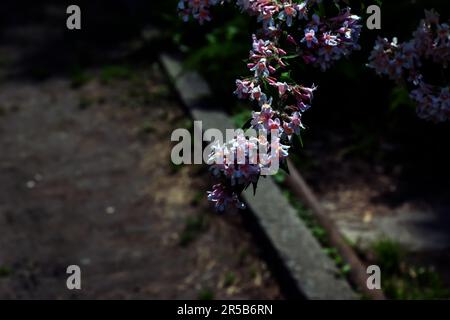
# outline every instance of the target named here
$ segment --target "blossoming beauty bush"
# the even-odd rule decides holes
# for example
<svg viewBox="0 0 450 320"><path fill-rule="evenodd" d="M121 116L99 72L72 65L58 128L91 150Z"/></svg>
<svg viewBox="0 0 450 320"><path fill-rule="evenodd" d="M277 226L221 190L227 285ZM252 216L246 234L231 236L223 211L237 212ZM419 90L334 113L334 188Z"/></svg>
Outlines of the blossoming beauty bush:
<svg viewBox="0 0 450 320"><path fill-rule="evenodd" d="M274 163L287 170L286 162L293 139L298 138L305 127L302 121L303 113L310 108L316 86L297 83L291 76L289 61L293 59L297 64L307 64L325 70L332 66L334 62L360 48L357 43L361 29L360 18L352 13L349 7L339 7L344 1L330 1L324 2L317 0L294 1L290 0L241 0L231 1L197 0L180 0L178 6L180 16L186 21L192 18L202 23L211 20L210 7L232 1L242 12L255 17L262 27L252 35L252 44L247 63L249 74L236 80L235 95L241 99L247 99L256 109L243 129L250 129L256 131L256 137L237 136L224 144L215 146L212 151L209 161L213 173L220 181L208 194L208 199L214 202L218 211L223 211L228 205L240 208L245 207L239 199L240 193L251 184L256 189L258 180L264 170L274 167ZM249 151L253 145L267 146L263 152L258 148L259 152L253 160ZM223 162L216 162L225 155L233 155L230 160L227 156ZM235 162L240 155L243 162ZM251 161L256 159L257 163Z"/></svg>
<svg viewBox="0 0 450 320"><path fill-rule="evenodd" d="M449 23L439 23L440 18L436 11L425 11L425 18L420 23L411 40L401 43L395 38L391 41L385 38L378 39L370 56L368 66L372 68L380 75L384 75L400 83L406 83L410 89L410 97L417 105L417 112L419 117L437 122L449 121L450 117L450 99L448 79L448 67L450 60L450 40ZM429 78L424 73L430 69L436 71L431 73Z"/></svg>

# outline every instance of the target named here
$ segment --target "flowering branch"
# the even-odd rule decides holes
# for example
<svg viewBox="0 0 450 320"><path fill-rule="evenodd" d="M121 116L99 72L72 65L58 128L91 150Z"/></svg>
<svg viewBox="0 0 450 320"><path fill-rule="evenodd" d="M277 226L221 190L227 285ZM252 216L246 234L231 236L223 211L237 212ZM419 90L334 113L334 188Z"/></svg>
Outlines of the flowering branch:
<svg viewBox="0 0 450 320"><path fill-rule="evenodd" d="M222 181L213 186L213 190L208 192L208 199L215 203L216 209L223 211L228 204L243 209L243 204L239 199L240 193L251 184L255 188L262 172L286 160L293 136L300 136L301 131L305 128L302 122L302 115L310 106L316 86L306 86L291 80L288 59L295 59L300 63L308 64L326 71L334 62L360 48L357 43L361 28L358 16L352 15L349 7L341 9L338 0L332 2L332 9L339 11L336 16L327 16L324 4L319 0L294 1L290 0L235 0L235 5L243 12L256 17L262 28L252 35L252 45L247 66L251 75L236 80L236 89L234 93L241 99L248 99L258 107L259 111L253 112L246 128L256 131L255 137L247 138L242 134L223 144L213 146L209 162L213 174ZM191 17L202 23L211 20L210 7L232 1L206 0L180 0L178 7L181 17L187 22ZM258 148L259 154L254 152Z"/></svg>

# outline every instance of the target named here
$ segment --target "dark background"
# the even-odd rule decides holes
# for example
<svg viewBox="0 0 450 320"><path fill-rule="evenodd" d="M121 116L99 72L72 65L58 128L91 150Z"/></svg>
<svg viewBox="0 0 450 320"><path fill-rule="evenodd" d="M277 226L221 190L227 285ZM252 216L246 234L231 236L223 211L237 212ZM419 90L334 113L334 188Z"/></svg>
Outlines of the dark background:
<svg viewBox="0 0 450 320"><path fill-rule="evenodd" d="M303 117L307 129L303 135L304 146L292 153L293 158L304 176L318 194L326 194L342 185L347 187L361 181L369 187L379 188L376 181L380 175L387 176L396 188L383 190L370 199L370 203L395 208L404 202L427 203L441 218L441 227L448 231L450 207L450 154L449 149L450 125L446 123L434 123L419 119L405 89L385 78L378 77L366 64L376 37L398 37L400 42L408 40L423 17L423 10L434 8L441 14L442 21L448 20L450 3L446 1L382 1L382 30L368 30L364 26L360 41L361 48L326 72L311 68L295 69L300 83L318 85L312 107ZM67 77L73 82L83 83L84 70L99 69L112 65L124 65L135 70L150 68L161 51L181 51L185 59L185 68L198 70L212 86L217 101L239 122L250 114L251 106L233 97L235 79L248 74L245 63L250 46L250 35L257 26L253 19L241 14L230 5L212 9L213 21L200 27L196 22L183 23L176 14L177 1L121 0L97 1L18 1L5 0L0 5L0 44L6 47L13 46L22 49L13 67L2 67L1 81L5 83L25 82L37 85L55 77ZM82 31L70 31L65 28L66 13L58 9L77 3L82 8ZM353 11L365 17L360 1L350 1ZM21 27L24 34L10 33L16 27ZM447 256L447 251L432 254ZM431 226L429 232L433 233L437 226Z"/></svg>

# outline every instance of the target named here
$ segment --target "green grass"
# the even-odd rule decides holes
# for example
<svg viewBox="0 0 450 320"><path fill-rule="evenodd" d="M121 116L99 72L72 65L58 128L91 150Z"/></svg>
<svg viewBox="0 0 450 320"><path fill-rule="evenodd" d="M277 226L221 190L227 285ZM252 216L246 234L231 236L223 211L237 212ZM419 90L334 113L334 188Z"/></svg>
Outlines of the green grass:
<svg viewBox="0 0 450 320"><path fill-rule="evenodd" d="M202 233L207 230L209 224L209 220L206 214L199 214L199 215L187 218L185 222L185 226L183 230L180 235L179 241L179 245L184 247L188 245L198 237Z"/></svg>
<svg viewBox="0 0 450 320"><path fill-rule="evenodd" d="M194 195L191 200L191 205L196 206L200 204L206 196L206 193L202 191L197 191Z"/></svg>
<svg viewBox="0 0 450 320"><path fill-rule="evenodd" d="M226 287L228 287L234 284L236 280L236 275L232 272L228 272L225 274L224 285Z"/></svg>
<svg viewBox="0 0 450 320"><path fill-rule="evenodd" d="M273 177L275 181L279 184L280 184L284 183L287 174L284 171L280 170L273 176Z"/></svg>
<svg viewBox="0 0 450 320"><path fill-rule="evenodd" d="M449 290L445 287L439 274L435 271L433 267L427 267L407 264L407 253L398 243L392 240L384 238L377 241L372 245L372 250L375 257L375 263L379 265L381 270L381 280L382 288L386 296L390 299L448 299L450 296Z"/></svg>
<svg viewBox="0 0 450 320"><path fill-rule="evenodd" d="M133 74L133 72L129 67L120 65L110 65L102 68L100 72L100 81L105 84L107 84L113 81L114 80L126 80L132 78Z"/></svg>
<svg viewBox="0 0 450 320"><path fill-rule="evenodd" d="M156 130L152 121L148 120L144 120L140 125L138 129L140 135L146 135L155 132Z"/></svg>
<svg viewBox="0 0 450 320"><path fill-rule="evenodd" d="M214 298L214 294L212 290L207 288L204 288L200 290L198 294L198 299L201 300L213 300Z"/></svg>
<svg viewBox="0 0 450 320"><path fill-rule="evenodd" d="M386 275L382 272L382 280L381 278L382 287L387 297L391 299L400 299L404 300L417 299L449 299L449 291L443 284L440 275L432 268L418 267L414 266L407 269L409 270L393 275Z"/></svg>
<svg viewBox="0 0 450 320"><path fill-rule="evenodd" d="M350 271L350 266L346 263L338 252L337 249L331 246L328 237L326 230L322 227L320 225L313 215L311 211L307 208L289 191L285 189L284 194L288 199L291 204L297 211L298 216L305 224L311 231L313 235L319 242L322 245L324 253L326 253L334 262L339 271L340 276L347 275Z"/></svg>
<svg viewBox="0 0 450 320"><path fill-rule="evenodd" d="M72 88L79 88L81 87L87 83L92 79L92 75L91 75L85 71L79 68L74 68L70 75L71 85Z"/></svg>
<svg viewBox="0 0 450 320"><path fill-rule="evenodd" d="M372 244L372 250L375 256L375 258L383 272L387 272L391 275L400 271L400 265L403 260L405 256L405 253L400 245L396 242L386 238L379 240Z"/></svg>
<svg viewBox="0 0 450 320"><path fill-rule="evenodd" d="M12 273L12 269L10 267L4 266L0 266L0 278L4 278L10 276Z"/></svg>

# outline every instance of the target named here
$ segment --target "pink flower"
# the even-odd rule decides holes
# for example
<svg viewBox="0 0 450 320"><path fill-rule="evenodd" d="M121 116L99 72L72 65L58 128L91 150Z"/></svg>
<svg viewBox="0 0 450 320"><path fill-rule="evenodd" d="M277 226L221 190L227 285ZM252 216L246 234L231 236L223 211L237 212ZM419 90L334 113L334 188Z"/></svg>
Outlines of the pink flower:
<svg viewBox="0 0 450 320"><path fill-rule="evenodd" d="M322 35L322 39L326 45L330 46L334 46L338 45L338 42L339 40L337 36L331 34L331 32L326 32Z"/></svg>
<svg viewBox="0 0 450 320"><path fill-rule="evenodd" d="M265 94L261 91L261 87L259 85L255 87L254 87L251 92L250 98L253 100L264 103L267 99Z"/></svg>
<svg viewBox="0 0 450 320"><path fill-rule="evenodd" d="M268 130L279 130L280 128L280 121L277 117L275 120L271 119L268 120L267 127Z"/></svg>
<svg viewBox="0 0 450 320"><path fill-rule="evenodd" d="M208 196L208 200L215 203L215 207L218 212L223 212L227 206L231 206L236 208L243 209L245 208L245 204L239 200L237 194L228 190L221 184L217 184L213 186L213 190L207 192Z"/></svg>
<svg viewBox="0 0 450 320"><path fill-rule="evenodd" d="M269 126L269 122L272 118L275 113L271 107L270 102L271 104L271 100L268 101L268 102L262 105L261 110L260 112L253 112L252 115L252 119L251 124L254 129L267 129Z"/></svg>
<svg viewBox="0 0 450 320"><path fill-rule="evenodd" d="M315 36L315 30L311 28L306 28L304 31L304 36L301 40L300 42L306 42L308 48L312 47L313 44L318 44L318 40Z"/></svg>
<svg viewBox="0 0 450 320"><path fill-rule="evenodd" d="M278 16L278 19L283 20L283 21L286 20L286 23L289 28L292 24L292 19L297 15L297 11L293 5L289 3L285 3L283 9Z"/></svg>
<svg viewBox="0 0 450 320"><path fill-rule="evenodd" d="M284 95L286 92L290 90L290 86L285 82L276 82L272 84L276 87L277 87L278 91L280 96Z"/></svg>
<svg viewBox="0 0 450 320"><path fill-rule="evenodd" d="M250 92L251 92L253 85L253 83L249 81L245 80L244 81L240 80L236 80L236 90L233 92L241 99L243 99L248 97Z"/></svg>
<svg viewBox="0 0 450 320"><path fill-rule="evenodd" d="M259 78L264 78L268 76L269 76L269 70L267 65L267 61L265 58L261 58L257 63L249 65L250 69L250 71L254 71L254 77Z"/></svg>

